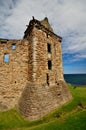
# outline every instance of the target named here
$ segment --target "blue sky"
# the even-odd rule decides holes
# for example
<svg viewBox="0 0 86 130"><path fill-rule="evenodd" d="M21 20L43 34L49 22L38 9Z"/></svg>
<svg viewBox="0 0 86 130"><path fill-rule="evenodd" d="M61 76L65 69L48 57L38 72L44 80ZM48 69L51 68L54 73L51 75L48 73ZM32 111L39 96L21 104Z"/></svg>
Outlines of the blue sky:
<svg viewBox="0 0 86 130"><path fill-rule="evenodd" d="M23 36L26 26L29 22L30 18L31 20L33 15L35 18L41 20L45 17L47 16L51 25L53 28L55 33L63 37L62 45L63 65L64 73L86 73L86 0L41 0L0 0L0 37L2 38L6 38L17 39L15 38L21 39Z"/></svg>

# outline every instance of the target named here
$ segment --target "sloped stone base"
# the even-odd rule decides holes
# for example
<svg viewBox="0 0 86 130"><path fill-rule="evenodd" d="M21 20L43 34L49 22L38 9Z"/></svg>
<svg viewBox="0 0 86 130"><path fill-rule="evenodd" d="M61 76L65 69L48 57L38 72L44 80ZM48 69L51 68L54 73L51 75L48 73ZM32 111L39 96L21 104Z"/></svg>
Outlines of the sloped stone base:
<svg viewBox="0 0 86 130"><path fill-rule="evenodd" d="M35 120L40 118L49 113L50 111L63 104L70 100L72 97L70 93L64 80L60 80L56 83L58 84L54 86L47 86L44 84L27 84L27 85L23 92L18 105L19 112L27 119L30 120Z"/></svg>

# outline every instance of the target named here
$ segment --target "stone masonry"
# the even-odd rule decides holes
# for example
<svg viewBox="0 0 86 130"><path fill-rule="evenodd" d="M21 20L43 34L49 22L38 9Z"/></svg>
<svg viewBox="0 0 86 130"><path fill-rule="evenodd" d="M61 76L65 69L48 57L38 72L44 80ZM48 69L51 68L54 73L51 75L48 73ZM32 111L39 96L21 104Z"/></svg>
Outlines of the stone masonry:
<svg viewBox="0 0 86 130"><path fill-rule="evenodd" d="M4 110L12 108L18 103L18 100L22 92L24 87L25 87L28 80L28 72L29 74L28 69L28 42L25 40L1 40L0 47L0 110ZM4 62L4 58L5 54L8 54L9 56L9 62ZM16 46L16 47L13 51L12 46L12 44L15 44Z"/></svg>
<svg viewBox="0 0 86 130"><path fill-rule="evenodd" d="M0 42L0 94L0 110L5 110L10 109L16 106L17 106L19 112L26 118L30 120L38 119L57 107L65 103L71 99L71 95L68 89L63 77L62 60L62 53L61 44L62 38L54 33L53 30L50 25L47 18L41 21L39 21L33 18L29 23L25 32L24 31L24 36L22 40L15 40L1 39ZM7 54L8 61L4 60Z"/></svg>

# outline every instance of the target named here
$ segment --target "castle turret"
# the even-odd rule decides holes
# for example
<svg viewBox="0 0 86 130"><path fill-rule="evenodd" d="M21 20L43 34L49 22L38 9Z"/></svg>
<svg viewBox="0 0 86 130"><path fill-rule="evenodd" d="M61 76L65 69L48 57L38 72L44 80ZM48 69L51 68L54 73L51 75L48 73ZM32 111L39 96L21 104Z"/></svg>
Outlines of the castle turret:
<svg viewBox="0 0 86 130"><path fill-rule="evenodd" d="M68 101L69 100L71 99L71 96L63 77L62 58L62 53L61 44L62 38L54 33L53 30L50 25L47 18L41 21L39 21L33 18L33 20L31 20L24 34L24 40L28 41L28 82L23 92L19 101L19 105L18 105L20 113L25 117L30 120L38 119L41 117L42 117L52 110Z"/></svg>
<svg viewBox="0 0 86 130"><path fill-rule="evenodd" d="M52 32L53 32L53 30L50 24L49 23L48 18L46 16L44 19L40 21L40 23Z"/></svg>

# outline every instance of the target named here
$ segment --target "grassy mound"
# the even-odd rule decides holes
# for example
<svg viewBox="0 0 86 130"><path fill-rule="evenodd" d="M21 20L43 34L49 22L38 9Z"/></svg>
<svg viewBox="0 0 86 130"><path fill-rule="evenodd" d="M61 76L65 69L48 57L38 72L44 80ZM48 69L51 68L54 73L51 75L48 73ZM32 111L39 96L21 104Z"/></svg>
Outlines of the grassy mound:
<svg viewBox="0 0 86 130"><path fill-rule="evenodd" d="M4 112L0 112L0 130L85 130L86 128L86 87L74 87L70 85L69 84L69 88L73 96L73 99L67 103L53 111L44 117L39 120L35 121L28 121L24 120L24 118L15 110L14 109L9 111Z"/></svg>

